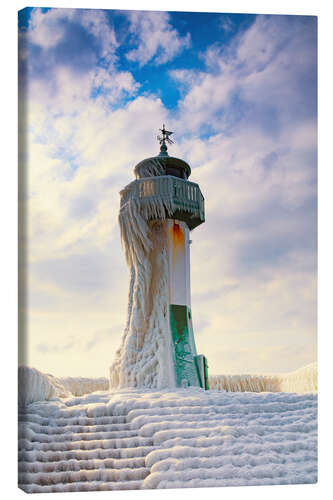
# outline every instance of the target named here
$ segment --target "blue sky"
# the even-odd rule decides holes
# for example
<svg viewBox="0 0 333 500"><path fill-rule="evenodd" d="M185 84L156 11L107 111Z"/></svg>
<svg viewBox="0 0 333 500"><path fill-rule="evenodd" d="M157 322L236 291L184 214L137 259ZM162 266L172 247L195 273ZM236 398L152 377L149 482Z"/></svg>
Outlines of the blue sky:
<svg viewBox="0 0 333 500"><path fill-rule="evenodd" d="M192 167L192 180L199 183L206 200L206 223L192 232L191 265L193 321L199 352L206 353L211 373L273 372L294 370L316 358L316 233L317 201L316 18L308 16L271 16L36 8L20 11L19 20L21 95L27 104L26 157L27 181L29 310L28 315L28 364L57 375L105 375L120 341L126 318L128 276L120 243L117 215L120 189L132 180L135 163L158 152L156 133L163 122L176 133L172 154L185 159Z"/></svg>
<svg viewBox="0 0 333 500"><path fill-rule="evenodd" d="M154 93L160 96L167 109L175 109L181 96L180 90L171 77L170 72L179 68L201 71L205 69L205 51L209 46L225 47L236 34L245 30L254 22L256 15L200 13L182 12L148 14L140 17L140 13L133 11L104 10L100 12L109 26L116 32L116 55L113 55L117 71L129 71L140 85L140 93ZM39 43L31 44L31 59L35 61L33 75L48 78L50 63L69 65L75 72L84 72L97 66L103 68L108 66L108 62L94 36L88 33L77 20L70 21L64 17L53 23L55 29L65 30L65 36L63 40L48 50L52 60L47 60L43 57L34 57L40 48ZM147 50L150 45L146 43L143 50L139 50L140 30L144 30L144 19L150 16L157 19L156 26L148 22L150 27L160 31L159 45ZM22 30L28 30L33 21L36 9L28 8L20 12L19 25ZM127 94L123 99L114 103L115 108L122 105L131 97ZM93 89L92 98L106 90L97 87ZM47 15L53 9L43 8L39 12Z"/></svg>

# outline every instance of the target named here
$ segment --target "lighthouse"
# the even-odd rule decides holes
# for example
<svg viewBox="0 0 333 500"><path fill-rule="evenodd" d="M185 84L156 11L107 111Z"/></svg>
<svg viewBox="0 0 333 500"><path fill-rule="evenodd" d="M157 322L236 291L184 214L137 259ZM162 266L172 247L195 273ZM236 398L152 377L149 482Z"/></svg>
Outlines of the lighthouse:
<svg viewBox="0 0 333 500"><path fill-rule="evenodd" d="M119 221L122 241L130 274L127 321L120 347L110 368L110 386L119 388L130 387L154 388L195 386L208 389L207 361L204 355L198 355L196 348L192 320L190 280L190 232L205 221L204 198L198 184L188 181L192 170L186 161L169 155L167 144L173 144L171 137L173 132L166 130L164 124L159 137L160 151L157 156L145 159L137 164L134 169L135 179L121 191Z"/></svg>

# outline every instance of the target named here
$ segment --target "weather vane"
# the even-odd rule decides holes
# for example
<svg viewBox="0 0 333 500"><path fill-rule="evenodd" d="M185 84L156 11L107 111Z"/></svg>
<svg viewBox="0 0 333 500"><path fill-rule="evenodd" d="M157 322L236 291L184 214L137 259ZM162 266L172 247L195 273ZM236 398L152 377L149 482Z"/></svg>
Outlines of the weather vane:
<svg viewBox="0 0 333 500"><path fill-rule="evenodd" d="M170 136L174 133L171 131L167 131L165 128L165 124L163 124L163 128L162 129L158 129L162 132L162 138L159 134L157 137L158 140L161 146L166 146L166 142L169 144L174 144L174 141L170 139Z"/></svg>

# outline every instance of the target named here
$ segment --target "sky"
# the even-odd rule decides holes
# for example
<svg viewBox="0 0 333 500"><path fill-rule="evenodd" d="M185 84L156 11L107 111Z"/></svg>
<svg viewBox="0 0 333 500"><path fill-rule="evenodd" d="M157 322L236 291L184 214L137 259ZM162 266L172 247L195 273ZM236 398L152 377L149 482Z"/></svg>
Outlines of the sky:
<svg viewBox="0 0 333 500"><path fill-rule="evenodd" d="M26 303L26 364L58 376L107 376L125 326L129 280L118 227L119 191L133 179L133 167L143 159L159 153L156 135L163 122L175 134L172 155L185 159L192 168L191 180L198 183L205 198L206 222L191 233L192 316L198 353L206 354L210 374L287 372L316 360L317 182L317 25L315 17L71 9L34 9L19 12L19 89L21 144L19 152L24 184L20 202L26 213L25 246Z"/></svg>

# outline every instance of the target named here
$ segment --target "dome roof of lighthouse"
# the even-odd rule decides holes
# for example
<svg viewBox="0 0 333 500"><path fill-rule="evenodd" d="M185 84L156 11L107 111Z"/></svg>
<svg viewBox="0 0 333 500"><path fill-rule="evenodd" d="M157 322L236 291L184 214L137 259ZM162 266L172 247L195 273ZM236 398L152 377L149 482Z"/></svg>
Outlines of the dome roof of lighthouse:
<svg viewBox="0 0 333 500"><path fill-rule="evenodd" d="M157 155L157 156L145 159L140 162L136 165L134 169L134 173L136 178L141 178L153 176L164 175L171 175L185 179L189 177L191 173L191 168L184 160L166 155L165 156Z"/></svg>
<svg viewBox="0 0 333 500"><path fill-rule="evenodd" d="M158 136L158 139L160 143L160 152L157 156L144 159L135 166L134 171L136 179L141 178L164 175L170 175L187 180L191 173L191 168L184 160L168 155L166 142L172 145L173 141L169 137L173 132L165 130L165 126L163 124L163 129L159 129L162 133L162 137Z"/></svg>

